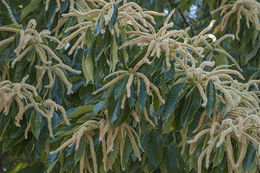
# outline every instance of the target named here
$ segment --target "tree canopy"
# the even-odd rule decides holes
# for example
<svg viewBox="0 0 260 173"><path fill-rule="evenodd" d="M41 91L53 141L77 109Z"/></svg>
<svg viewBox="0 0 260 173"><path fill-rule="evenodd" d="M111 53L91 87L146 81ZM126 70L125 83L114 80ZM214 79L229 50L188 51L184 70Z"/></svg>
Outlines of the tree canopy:
<svg viewBox="0 0 260 173"><path fill-rule="evenodd" d="M258 173L260 169L260 56L260 0L252 0L124 0L0 0L0 172L65 172L95 173L102 172L152 172L156 173L189 172Z"/></svg>

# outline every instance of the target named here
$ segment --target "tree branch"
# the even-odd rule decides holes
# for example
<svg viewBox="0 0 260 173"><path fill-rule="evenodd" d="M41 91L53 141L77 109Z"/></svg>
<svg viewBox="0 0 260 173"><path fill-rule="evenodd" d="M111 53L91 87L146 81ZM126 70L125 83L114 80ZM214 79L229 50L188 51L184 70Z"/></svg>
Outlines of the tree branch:
<svg viewBox="0 0 260 173"><path fill-rule="evenodd" d="M177 10L181 17L186 26L186 27L190 27L191 29L191 26L188 22L186 18L180 9L177 9ZM177 8L179 3L173 3L172 0L168 0L168 1L173 8ZM192 37L194 34L192 28L190 31L191 31Z"/></svg>

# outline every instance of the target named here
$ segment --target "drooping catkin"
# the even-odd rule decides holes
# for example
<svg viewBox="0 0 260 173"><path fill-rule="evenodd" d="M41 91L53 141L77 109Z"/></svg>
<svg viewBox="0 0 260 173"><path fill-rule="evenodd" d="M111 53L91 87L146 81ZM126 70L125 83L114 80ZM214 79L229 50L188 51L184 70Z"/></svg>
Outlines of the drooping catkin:
<svg viewBox="0 0 260 173"><path fill-rule="evenodd" d="M137 157L140 162L141 160L141 155L137 146L133 135L131 131L126 127L126 131L129 138L132 146L135 154Z"/></svg>
<svg viewBox="0 0 260 173"><path fill-rule="evenodd" d="M98 173L97 164L97 160L95 151L94 146L93 140L91 136L87 135L86 136L89 142L91 154L93 165L94 169L94 173Z"/></svg>
<svg viewBox="0 0 260 173"><path fill-rule="evenodd" d="M238 159L235 165L235 169L236 167L238 170L241 165L245 157L247 150L247 142L246 138L242 138L241 143L239 155Z"/></svg>
<svg viewBox="0 0 260 173"><path fill-rule="evenodd" d="M205 111L201 114L198 125L197 126L192 132L192 133L196 133L199 129L200 131L200 129L203 125L204 119L206 115L206 112Z"/></svg>
<svg viewBox="0 0 260 173"><path fill-rule="evenodd" d="M119 130L119 135L120 149L120 162L122 166L123 157L123 155L125 140L125 135L122 127L120 127Z"/></svg>
<svg viewBox="0 0 260 173"><path fill-rule="evenodd" d="M148 113L146 108L144 106L143 110L144 116L146 121L148 121L154 128L155 126L155 125L149 117Z"/></svg>
<svg viewBox="0 0 260 173"><path fill-rule="evenodd" d="M131 96L131 86L134 79L134 73L130 73L127 84L126 83L127 97L130 98Z"/></svg>
<svg viewBox="0 0 260 173"><path fill-rule="evenodd" d="M210 129L203 129L205 130L201 130L193 139L193 140L188 141L189 144L196 143L197 143L197 142L201 136L206 135L204 134L210 133Z"/></svg>
<svg viewBox="0 0 260 173"><path fill-rule="evenodd" d="M25 132L25 139L28 139L28 133L31 126L31 123L29 122L26 127Z"/></svg>
<svg viewBox="0 0 260 173"><path fill-rule="evenodd" d="M103 159L104 169L106 173L107 170L107 150L106 145L105 138L102 138L102 142L101 140L102 146Z"/></svg>
<svg viewBox="0 0 260 173"><path fill-rule="evenodd" d="M17 23L14 16L10 7L5 0L1 0L4 5L6 8L11 19L13 23L17 24Z"/></svg>
<svg viewBox="0 0 260 173"><path fill-rule="evenodd" d="M135 111L132 111L131 114L134 118L137 123L140 123L140 121L139 117Z"/></svg>
<svg viewBox="0 0 260 173"><path fill-rule="evenodd" d="M85 165L84 167L85 161L85 156L84 154L80 160L80 173L84 173L84 169Z"/></svg>
<svg viewBox="0 0 260 173"><path fill-rule="evenodd" d="M143 74L139 72L136 72L135 75L143 79L144 82L146 87L146 93L149 95L151 95L150 86L151 84L148 78Z"/></svg>
<svg viewBox="0 0 260 173"><path fill-rule="evenodd" d="M208 144L206 155L206 169L210 168L209 167L210 161L210 156L213 148L214 148L217 137L213 139L208 142L209 146Z"/></svg>
<svg viewBox="0 0 260 173"><path fill-rule="evenodd" d="M119 76L118 76L109 82L105 85L94 92L91 94L95 94L94 95L106 89L114 84L126 76L128 74L123 74Z"/></svg>
<svg viewBox="0 0 260 173"><path fill-rule="evenodd" d="M203 100L203 102L202 107L206 107L208 100L203 88L200 83L196 82L195 83L198 89Z"/></svg>
<svg viewBox="0 0 260 173"><path fill-rule="evenodd" d="M93 172L88 159L88 155L86 151L85 153L85 156L86 164L85 164L87 172L86 170L86 172L93 173Z"/></svg>
<svg viewBox="0 0 260 173"><path fill-rule="evenodd" d="M198 159L197 165L198 169L198 173L202 173L202 163L203 159L205 156L207 152L207 148L205 148L201 153Z"/></svg>
<svg viewBox="0 0 260 173"><path fill-rule="evenodd" d="M229 127L229 128L225 130L222 132L221 133L219 140L216 146L216 147L220 147L223 143L225 140L227 135L232 132L232 127Z"/></svg>
<svg viewBox="0 0 260 173"><path fill-rule="evenodd" d="M121 105L121 109L124 109L126 100L127 99L127 95L128 94L124 93L122 98Z"/></svg>

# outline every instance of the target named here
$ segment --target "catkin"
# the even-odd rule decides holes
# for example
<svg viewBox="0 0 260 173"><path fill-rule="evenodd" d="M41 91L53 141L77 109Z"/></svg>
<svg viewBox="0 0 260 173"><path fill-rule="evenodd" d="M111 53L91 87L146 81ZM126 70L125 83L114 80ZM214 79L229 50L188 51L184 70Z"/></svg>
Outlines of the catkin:
<svg viewBox="0 0 260 173"><path fill-rule="evenodd" d="M94 169L94 173L97 173L98 172L97 168L97 164L96 153L95 152L93 140L91 136L87 135L86 136L89 142L91 154L93 165Z"/></svg>
<svg viewBox="0 0 260 173"><path fill-rule="evenodd" d="M131 86L134 79L134 73L130 73L128 81L126 85L127 95L128 98L130 98L131 94Z"/></svg>
<svg viewBox="0 0 260 173"><path fill-rule="evenodd" d="M104 169L106 173L107 170L107 152L105 138L102 138L102 142L101 140L102 146L103 159Z"/></svg>
<svg viewBox="0 0 260 173"><path fill-rule="evenodd" d="M148 113L145 107L143 109L144 116L146 121L148 121L154 128L155 126L155 125L149 117Z"/></svg>
<svg viewBox="0 0 260 173"><path fill-rule="evenodd" d="M137 157L140 162L141 160L141 155L137 146L133 135L131 131L126 127L126 131L129 138L132 146L135 154Z"/></svg>
<svg viewBox="0 0 260 173"><path fill-rule="evenodd" d="M14 16L10 7L6 2L5 0L1 0L2 2L5 6L8 11L8 15L9 14L11 19L13 23L17 24L17 23Z"/></svg>
<svg viewBox="0 0 260 173"><path fill-rule="evenodd" d="M105 85L94 92L91 94L95 94L94 95L106 89L114 84L126 76L128 74L123 74L115 78L109 82Z"/></svg>
<svg viewBox="0 0 260 173"><path fill-rule="evenodd" d="M84 167L85 160L85 156L84 154L80 160L80 173L84 173L84 169L85 165Z"/></svg>
<svg viewBox="0 0 260 173"><path fill-rule="evenodd" d="M125 102L127 98L127 94L125 93L124 92L122 99L121 105L121 109L124 109L125 105Z"/></svg>

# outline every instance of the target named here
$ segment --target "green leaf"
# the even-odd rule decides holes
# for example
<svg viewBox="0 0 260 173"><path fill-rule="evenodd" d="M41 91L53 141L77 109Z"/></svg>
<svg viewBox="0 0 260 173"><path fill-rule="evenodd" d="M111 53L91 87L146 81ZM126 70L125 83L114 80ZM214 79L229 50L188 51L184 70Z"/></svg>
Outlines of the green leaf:
<svg viewBox="0 0 260 173"><path fill-rule="evenodd" d="M124 28L119 26L120 33L121 39L122 37L122 41L124 44L127 40L128 41L125 29ZM126 64L129 58L129 56L126 50L126 47L122 48L122 49L124 61Z"/></svg>
<svg viewBox="0 0 260 173"><path fill-rule="evenodd" d="M84 75L86 79L86 83L88 83L90 81L94 83L94 66L93 61L91 56L89 56L85 58L82 58L82 68Z"/></svg>
<svg viewBox="0 0 260 173"><path fill-rule="evenodd" d="M245 64L247 64L252 58L256 56L258 51L260 48L260 37L258 37L258 43L254 49L253 50L253 51L248 54L245 58Z"/></svg>
<svg viewBox="0 0 260 173"><path fill-rule="evenodd" d="M118 118L119 113L120 111L122 99L122 96L121 98L117 100L115 108L111 117L110 116L110 121L111 123L115 122Z"/></svg>
<svg viewBox="0 0 260 173"><path fill-rule="evenodd" d="M111 49L112 63L110 67L111 69L110 71L114 72L116 68L116 65L118 61L118 52L117 54L118 50L118 46L116 42L116 36L114 35L112 43Z"/></svg>
<svg viewBox="0 0 260 173"><path fill-rule="evenodd" d="M183 81L182 83L178 83L172 86L172 87L169 92L169 93L166 98L165 105L163 111L163 117L167 118L169 114L171 114L174 109L178 99L181 89L184 87L185 83Z"/></svg>
<svg viewBox="0 0 260 173"><path fill-rule="evenodd" d="M78 107L78 108L74 111L68 115L68 118L72 118L76 117L81 114L86 113L90 111L92 111L94 106L92 105L86 105Z"/></svg>
<svg viewBox="0 0 260 173"><path fill-rule="evenodd" d="M42 115L40 113L33 111L33 113L31 115L30 120L31 128L32 132L36 139L38 139L39 136L41 131L42 119Z"/></svg>
<svg viewBox="0 0 260 173"><path fill-rule="evenodd" d="M117 5L113 3L112 10L112 14L109 25L109 30L110 28L111 32L117 20L118 16L118 9Z"/></svg>
<svg viewBox="0 0 260 173"><path fill-rule="evenodd" d="M162 134L166 134L170 132L172 123L173 123L175 116L174 115L176 114L173 113L169 115L165 121L163 125Z"/></svg>
<svg viewBox="0 0 260 173"><path fill-rule="evenodd" d="M215 86L212 80L209 80L206 90L208 101L206 107L206 112L209 118L211 118L212 113L213 113L216 102L216 91Z"/></svg>
<svg viewBox="0 0 260 173"><path fill-rule="evenodd" d="M165 150L165 154L164 159L166 167L169 173L170 172L177 172L179 171L178 167L177 156L176 150L175 150L171 147L167 147Z"/></svg>
<svg viewBox="0 0 260 173"><path fill-rule="evenodd" d="M121 165L123 169L125 168L127 163L130 158L130 155L132 151L132 148L129 138L125 138L124 148L123 152L123 156L122 160Z"/></svg>
<svg viewBox="0 0 260 173"><path fill-rule="evenodd" d="M126 100L124 109L121 109L121 103L122 99L119 99L120 103L119 101L120 105L119 103L120 109L120 111L118 115L119 115L117 118L117 119L114 124L114 127L117 127L121 125L129 118L131 110L130 109L128 105L128 100Z"/></svg>
<svg viewBox="0 0 260 173"><path fill-rule="evenodd" d="M145 84L142 79L141 81L140 79L140 90L138 94L138 102L140 103L141 109L142 111L146 105L147 97L146 89Z"/></svg>
<svg viewBox="0 0 260 173"><path fill-rule="evenodd" d="M216 149L215 154L213 160L213 167L215 167L219 165L221 162L222 164L223 156L224 158L225 148L223 144L221 146Z"/></svg>
<svg viewBox="0 0 260 173"><path fill-rule="evenodd" d="M29 4L24 8L21 14L20 21L22 21L28 14L34 10L41 1L42 0L31 0Z"/></svg>
<svg viewBox="0 0 260 173"><path fill-rule="evenodd" d="M97 114L96 113L104 108L104 101L101 101L95 105L93 109L93 114Z"/></svg>
<svg viewBox="0 0 260 173"><path fill-rule="evenodd" d="M249 141L248 147L247 148L247 152L245 157L243 161L243 167L244 171L248 171L253 165L255 161L255 156L257 152L256 148L253 146L252 142Z"/></svg>
<svg viewBox="0 0 260 173"><path fill-rule="evenodd" d="M162 160L163 154L163 141L162 137L159 133L155 131L156 132L152 132L152 136L151 134L149 141L150 140L147 148L148 148L146 152L149 160L152 164L154 167L158 167L160 164Z"/></svg>
<svg viewBox="0 0 260 173"><path fill-rule="evenodd" d="M118 85L115 86L114 97L116 100L121 96L122 96L125 90L126 82L127 84L128 77L124 77L121 81L118 82Z"/></svg>
<svg viewBox="0 0 260 173"><path fill-rule="evenodd" d="M54 17L57 5L56 1L50 1L49 5L48 10L46 13L46 21L47 29L50 30L51 28L53 17Z"/></svg>
<svg viewBox="0 0 260 173"><path fill-rule="evenodd" d="M94 33L95 36L99 34L101 30L101 29L102 25L101 27L102 23L101 24L103 16L104 14L102 13L104 12L100 13L96 27Z"/></svg>
<svg viewBox="0 0 260 173"><path fill-rule="evenodd" d="M86 139L85 138L81 138L78 149L76 151L75 149L74 160L75 164L76 163L83 157L85 153L86 143Z"/></svg>
<svg viewBox="0 0 260 173"><path fill-rule="evenodd" d="M114 143L113 151L108 155L108 159L111 165L113 165L114 164L116 159L117 159L119 151L119 138L116 138L115 142Z"/></svg>
<svg viewBox="0 0 260 173"><path fill-rule="evenodd" d="M50 154L48 155L46 163L47 164L46 168L47 166L47 173L50 173L56 164L58 160L58 155L60 154L56 153L54 154Z"/></svg>
<svg viewBox="0 0 260 173"><path fill-rule="evenodd" d="M185 128L193 119L193 117L196 113L200 107L201 105L201 97L199 92L197 88L196 88L192 91L191 96L190 94L186 100L187 100L187 106L184 106L181 117L182 125Z"/></svg>

